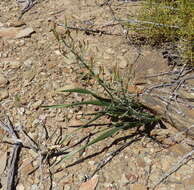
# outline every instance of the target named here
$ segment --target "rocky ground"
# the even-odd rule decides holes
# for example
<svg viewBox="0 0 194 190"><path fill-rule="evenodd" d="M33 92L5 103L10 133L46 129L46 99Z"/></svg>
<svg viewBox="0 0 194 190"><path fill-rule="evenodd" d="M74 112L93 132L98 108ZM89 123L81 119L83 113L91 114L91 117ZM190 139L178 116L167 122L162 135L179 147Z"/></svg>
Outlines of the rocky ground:
<svg viewBox="0 0 194 190"><path fill-rule="evenodd" d="M22 16L19 22L20 8L15 1L1 0L0 5L0 117L3 122L7 114L16 128L22 128L37 144L40 151L48 153L62 148L57 144L59 137L69 133L74 129L67 127L83 124L87 120L80 120L82 114L96 111L94 107L86 107L59 109L42 109L41 105L48 105L81 101L86 97L73 94L69 96L55 92L59 89L87 86L96 90L98 89L94 80L87 77L87 71L79 65L72 55L68 53L68 58L64 58L59 50L59 45L52 32L53 23L62 24L67 20L68 26L83 28L89 28L98 32L71 31L74 39L88 42L88 47L85 56L87 60L95 58L94 70L98 70L100 66L104 68L105 79L110 80L116 64L124 75L127 69L134 67L136 72L136 65L142 65L142 74L147 69L149 74L168 71L169 67L167 60L163 58L161 49L154 49L145 46L141 48L131 44L130 39L126 39L126 30L113 20L114 16L127 19L127 15L134 14L138 9L140 1L114 1L110 8L106 5L102 6L103 1L80 0L39 0L37 4ZM192 155L187 155L192 149L193 143L190 138L170 127L163 129L158 125L151 133L151 137L147 136L133 136L133 131L126 131L117 134L101 143L94 145L81 154L50 168L45 160L41 161L41 154L32 149L22 148L19 161L17 183L17 190L51 189L56 190L85 190L89 189L104 190L144 190L148 189L165 190L194 190L194 167ZM7 163L14 146L4 142L13 142L4 129L0 129L0 189L6 189L8 170ZM63 146L70 146L99 129L97 127L93 129L83 129L74 136L71 141L65 142ZM33 145L24 133L19 132L23 143L31 147ZM131 84L140 84L144 81L138 81L137 72L130 77ZM57 31L61 34L66 33L63 27L57 25ZM128 91L134 91L134 86L130 85ZM125 143L129 143L121 152L119 148L124 147ZM94 176L87 182L87 176ZM109 121L105 120L98 123L102 124ZM102 166L94 175L94 171ZM55 159L60 160L61 156Z"/></svg>

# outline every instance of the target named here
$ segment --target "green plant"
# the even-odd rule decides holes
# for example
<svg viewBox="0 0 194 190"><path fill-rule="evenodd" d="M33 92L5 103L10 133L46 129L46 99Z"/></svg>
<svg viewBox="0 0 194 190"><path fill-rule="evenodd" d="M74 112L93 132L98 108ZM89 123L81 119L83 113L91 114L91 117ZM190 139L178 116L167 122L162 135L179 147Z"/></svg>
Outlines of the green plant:
<svg viewBox="0 0 194 190"><path fill-rule="evenodd" d="M194 30L194 4L193 0L146 0L139 12L137 18L134 22L130 22L130 27L133 27L137 35L146 39L148 43L154 45L158 45L165 42L172 42L177 44L181 56L185 62L193 64ZM129 28L129 22L127 26ZM129 18L132 19L134 18Z"/></svg>
<svg viewBox="0 0 194 190"><path fill-rule="evenodd" d="M66 31L65 35L61 36L53 29L54 34L56 38L60 44L61 51L65 57L67 53L72 53L76 58L78 62L84 66L96 80L101 88L104 90L105 97L97 94L97 93L87 89L78 88L72 89L62 90L59 92L68 93L77 93L87 95L92 98L86 101L69 104L62 104L58 105L44 106L46 108L65 108L74 106L87 105L99 106L102 109L93 113L93 118L84 125L75 130L74 132L65 136L64 141L79 130L83 128L92 127L88 125L103 117L110 118L111 122L111 126L104 128L99 128L99 135L89 142L89 143L74 150L64 156L64 159L70 158L76 153L92 145L105 139L122 130L126 130L130 128L134 128L138 129L139 127L144 126L150 125L158 121L159 118L148 112L145 107L136 101L134 97L127 93L127 90L123 86L122 82L120 80L121 88L112 89L109 83L104 81L100 78L99 74L95 74L89 65L93 65L91 63L87 63L83 55L85 43L77 42L72 38L69 30Z"/></svg>

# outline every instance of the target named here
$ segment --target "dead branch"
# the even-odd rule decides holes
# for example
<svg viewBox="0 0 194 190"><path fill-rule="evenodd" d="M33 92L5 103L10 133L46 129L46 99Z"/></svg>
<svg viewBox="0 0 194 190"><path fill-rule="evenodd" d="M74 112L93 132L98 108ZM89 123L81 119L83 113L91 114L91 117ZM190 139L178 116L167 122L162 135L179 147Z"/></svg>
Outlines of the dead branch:
<svg viewBox="0 0 194 190"><path fill-rule="evenodd" d="M17 175L17 169L19 157L20 152L22 147L22 143L18 136L17 132L15 130L13 125L8 116L5 122L1 121L0 122L2 128L7 131L12 138L14 142L14 147L11 156L9 160L8 166L9 172L8 170L7 186L7 190L11 190L15 189L15 179Z"/></svg>
<svg viewBox="0 0 194 190"><path fill-rule="evenodd" d="M58 24L58 26L61 26L66 28L70 30L82 31L86 33L87 34L93 34L91 33L96 34L98 34L103 35L101 34L108 35L113 35L120 36L120 34L115 34L117 33L113 34L115 33L106 32L105 30L93 29L79 27L67 26L66 26L63 24Z"/></svg>

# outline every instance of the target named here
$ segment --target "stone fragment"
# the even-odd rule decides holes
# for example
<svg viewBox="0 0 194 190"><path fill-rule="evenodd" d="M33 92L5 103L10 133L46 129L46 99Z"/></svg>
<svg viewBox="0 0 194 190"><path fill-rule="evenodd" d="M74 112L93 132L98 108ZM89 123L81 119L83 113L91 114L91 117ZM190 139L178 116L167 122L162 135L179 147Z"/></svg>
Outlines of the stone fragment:
<svg viewBox="0 0 194 190"><path fill-rule="evenodd" d="M31 70L28 71L27 70L24 74L23 72L23 76L27 83L26 86L28 83L29 82L30 82L34 79L35 75L35 71Z"/></svg>
<svg viewBox="0 0 194 190"><path fill-rule="evenodd" d="M118 56L118 61L119 59L118 64L121 69L122 69L126 68L128 64L128 61L126 57L122 56Z"/></svg>
<svg viewBox="0 0 194 190"><path fill-rule="evenodd" d="M2 88L0 88L0 100L1 102L4 98L5 99L9 97L9 94L7 90Z"/></svg>
<svg viewBox="0 0 194 190"><path fill-rule="evenodd" d="M184 180L184 184L186 185L190 185L194 186L194 173L192 176Z"/></svg>
<svg viewBox="0 0 194 190"><path fill-rule="evenodd" d="M16 188L16 190L24 190L25 189L23 184L21 183L19 183Z"/></svg>
<svg viewBox="0 0 194 190"><path fill-rule="evenodd" d="M37 184L33 184L31 187L31 190L38 190L39 188Z"/></svg>
<svg viewBox="0 0 194 190"><path fill-rule="evenodd" d="M131 94L139 94L143 92L144 91L135 85L129 85L128 88L128 92Z"/></svg>
<svg viewBox="0 0 194 190"><path fill-rule="evenodd" d="M131 190L147 190L147 187L145 185L141 184L132 184L130 187Z"/></svg>
<svg viewBox="0 0 194 190"><path fill-rule="evenodd" d="M190 151L192 151L190 149L181 144L176 144L170 148L170 152L171 152L176 156L182 156L189 152Z"/></svg>
<svg viewBox="0 0 194 190"><path fill-rule="evenodd" d="M28 158L24 160L23 161L21 168L21 172L23 176L27 177L31 171L32 172L34 169L34 168L32 164L32 162L30 158Z"/></svg>
<svg viewBox="0 0 194 190"><path fill-rule="evenodd" d="M1 179L0 182L0 186L1 184L0 189L2 190L7 189L7 177L3 176L0 178Z"/></svg>
<svg viewBox="0 0 194 190"><path fill-rule="evenodd" d="M43 102L42 100L40 100L36 101L36 102L32 104L32 109L36 109L35 110L39 108Z"/></svg>
<svg viewBox="0 0 194 190"><path fill-rule="evenodd" d="M140 167L144 168L146 166L145 162L142 157L138 156L136 160L137 165Z"/></svg>
<svg viewBox="0 0 194 190"><path fill-rule="evenodd" d="M1 88L5 87L8 82L8 81L3 74L0 74L0 88Z"/></svg>
<svg viewBox="0 0 194 190"><path fill-rule="evenodd" d="M12 61L10 62L9 62L8 66L10 66L8 67L12 69L16 69L20 68L21 64L19 61Z"/></svg>
<svg viewBox="0 0 194 190"><path fill-rule="evenodd" d="M127 184L131 184L135 183L138 179L138 176L135 175L131 173L125 173L127 174L123 174L121 178L120 183L121 185L126 186Z"/></svg>
<svg viewBox="0 0 194 190"><path fill-rule="evenodd" d="M33 28L29 27L25 28L9 27L1 27L0 30L0 38L7 39L17 39L25 37L29 37L34 31Z"/></svg>
<svg viewBox="0 0 194 190"><path fill-rule="evenodd" d="M6 167L7 161L7 153L2 153L4 154L0 154L0 175L3 173Z"/></svg>
<svg viewBox="0 0 194 190"><path fill-rule="evenodd" d="M95 190L98 183L98 176L94 176L94 177L85 182L81 184L79 190Z"/></svg>
<svg viewBox="0 0 194 190"><path fill-rule="evenodd" d="M184 185L182 184L175 184L175 190L185 190Z"/></svg>
<svg viewBox="0 0 194 190"><path fill-rule="evenodd" d="M34 59L30 58L26 60L25 60L23 64L24 64L26 68L31 68L33 64L33 60Z"/></svg>

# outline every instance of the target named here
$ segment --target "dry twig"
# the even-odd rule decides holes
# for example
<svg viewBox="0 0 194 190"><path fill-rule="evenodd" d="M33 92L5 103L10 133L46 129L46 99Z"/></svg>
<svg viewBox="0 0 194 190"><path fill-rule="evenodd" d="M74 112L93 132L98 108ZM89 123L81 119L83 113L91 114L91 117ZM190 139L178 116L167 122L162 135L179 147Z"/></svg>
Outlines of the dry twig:
<svg viewBox="0 0 194 190"><path fill-rule="evenodd" d="M0 126L6 131L7 131L12 138L14 142L14 146L13 151L9 160L8 166L9 172L8 171L7 186L7 190L11 190L15 189L15 180L17 173L17 169L19 157L20 152L22 147L22 143L16 131L15 130L13 125L8 116L5 122L1 121L0 122L1 125Z"/></svg>

